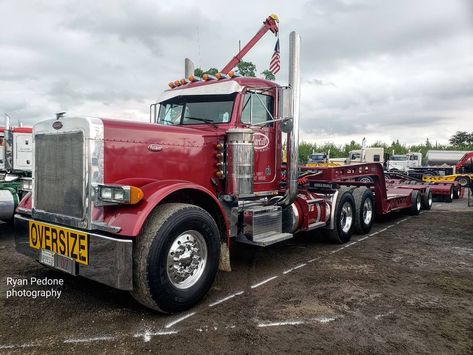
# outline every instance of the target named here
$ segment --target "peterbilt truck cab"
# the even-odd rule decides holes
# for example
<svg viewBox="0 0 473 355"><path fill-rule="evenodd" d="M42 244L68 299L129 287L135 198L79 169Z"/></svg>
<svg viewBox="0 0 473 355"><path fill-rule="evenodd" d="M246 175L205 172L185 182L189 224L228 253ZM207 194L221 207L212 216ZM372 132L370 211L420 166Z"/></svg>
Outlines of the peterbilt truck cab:
<svg viewBox="0 0 473 355"><path fill-rule="evenodd" d="M34 154L33 191L21 201L15 217L17 250L47 265L75 275L80 275L132 293L137 300L148 307L167 312L174 312L190 307L206 293L214 278L220 261L223 269L229 269L219 255L227 253L230 240L239 238L255 245L267 245L292 237L292 233L282 230L282 208L294 203L297 186L297 139L289 138L290 167L283 187L281 179L282 126L293 120L281 116L280 105L299 91L295 86L290 90L263 79L228 76L219 80L197 80L164 92L158 99L151 122L144 123L87 117L61 117L37 123L33 129ZM298 228L291 216L290 229ZM294 119L292 131L297 131L298 127ZM329 206L323 206L325 216ZM291 186L290 194L284 186ZM298 102L291 105L297 110Z"/></svg>

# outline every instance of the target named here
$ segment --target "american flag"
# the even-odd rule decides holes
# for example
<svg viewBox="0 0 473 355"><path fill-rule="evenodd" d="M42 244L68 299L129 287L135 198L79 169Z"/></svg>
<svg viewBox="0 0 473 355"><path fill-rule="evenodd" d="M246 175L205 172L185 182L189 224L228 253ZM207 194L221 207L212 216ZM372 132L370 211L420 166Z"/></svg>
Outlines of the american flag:
<svg viewBox="0 0 473 355"><path fill-rule="evenodd" d="M275 47L274 52L271 59L270 64L269 70L275 75L280 69L280 52L279 39L278 37Z"/></svg>

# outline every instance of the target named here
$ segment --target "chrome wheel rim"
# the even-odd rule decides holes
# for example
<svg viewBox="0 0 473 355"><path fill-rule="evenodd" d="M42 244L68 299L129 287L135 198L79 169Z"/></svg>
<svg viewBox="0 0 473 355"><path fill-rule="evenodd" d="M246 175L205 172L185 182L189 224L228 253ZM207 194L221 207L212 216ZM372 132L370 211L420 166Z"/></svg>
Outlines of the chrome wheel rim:
<svg viewBox="0 0 473 355"><path fill-rule="evenodd" d="M431 207L433 202L433 200L432 193L429 193L428 198L428 206Z"/></svg>
<svg viewBox="0 0 473 355"><path fill-rule="evenodd" d="M417 206L417 210L420 211L421 209L421 199L419 198L417 198L416 204Z"/></svg>
<svg viewBox="0 0 473 355"><path fill-rule="evenodd" d="M450 192L450 199L453 200L454 195L453 190Z"/></svg>
<svg viewBox="0 0 473 355"><path fill-rule="evenodd" d="M352 225L353 217L353 212L351 204L349 202L345 202L342 207L340 219L341 221L341 227L343 232L346 233L349 231Z"/></svg>
<svg viewBox="0 0 473 355"><path fill-rule="evenodd" d="M371 223L373 212L373 208L372 204L371 199L367 198L364 202L363 207L363 212L362 210L363 216L363 221L365 225L369 225Z"/></svg>
<svg viewBox="0 0 473 355"><path fill-rule="evenodd" d="M166 269L169 280L174 287L181 289L186 289L191 287L198 282L204 271L207 259L207 246L204 238L202 234L194 230L190 230L183 233L176 238L170 247L167 258L167 267Z"/></svg>
<svg viewBox="0 0 473 355"><path fill-rule="evenodd" d="M468 180L465 178L459 178L458 181L459 184L463 187L467 186L468 184Z"/></svg>

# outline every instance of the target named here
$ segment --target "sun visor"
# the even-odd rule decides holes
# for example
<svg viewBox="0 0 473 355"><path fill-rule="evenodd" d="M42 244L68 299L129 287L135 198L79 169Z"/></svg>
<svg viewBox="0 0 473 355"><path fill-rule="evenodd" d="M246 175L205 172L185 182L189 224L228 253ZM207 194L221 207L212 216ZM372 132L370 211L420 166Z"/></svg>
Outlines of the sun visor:
<svg viewBox="0 0 473 355"><path fill-rule="evenodd" d="M157 102L160 103L168 100L172 98L180 96L203 95L220 95L231 94L242 91L244 87L240 85L240 84L233 80L228 81L211 83L194 87L173 89L164 91L158 98Z"/></svg>

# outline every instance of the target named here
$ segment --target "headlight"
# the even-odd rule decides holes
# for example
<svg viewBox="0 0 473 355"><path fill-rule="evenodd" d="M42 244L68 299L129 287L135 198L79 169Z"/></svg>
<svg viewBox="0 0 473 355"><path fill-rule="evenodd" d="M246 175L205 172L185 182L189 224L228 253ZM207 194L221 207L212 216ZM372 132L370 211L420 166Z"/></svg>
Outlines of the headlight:
<svg viewBox="0 0 473 355"><path fill-rule="evenodd" d="M134 204L138 203L142 199L144 195L141 189L133 186L111 185L98 185L96 189L96 199L95 204L98 206L104 205L127 204Z"/></svg>
<svg viewBox="0 0 473 355"><path fill-rule="evenodd" d="M32 189L32 179L30 178L22 178L21 181L21 185L20 190L25 191L31 191Z"/></svg>

